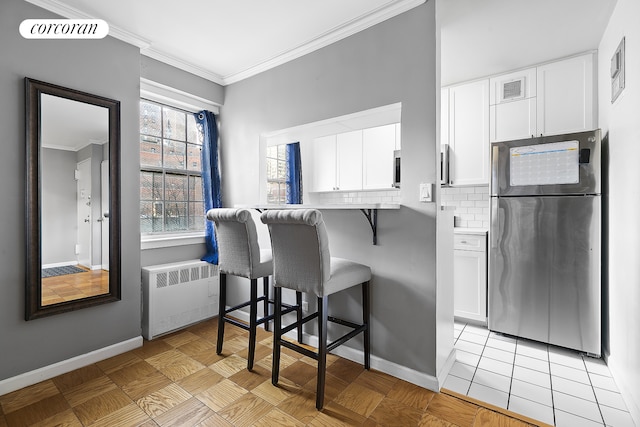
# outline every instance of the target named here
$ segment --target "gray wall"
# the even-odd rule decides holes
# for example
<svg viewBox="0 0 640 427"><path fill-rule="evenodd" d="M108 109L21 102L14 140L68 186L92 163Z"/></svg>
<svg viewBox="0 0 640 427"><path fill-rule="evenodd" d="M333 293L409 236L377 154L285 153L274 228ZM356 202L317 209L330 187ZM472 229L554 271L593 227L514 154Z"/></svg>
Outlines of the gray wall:
<svg viewBox="0 0 640 427"><path fill-rule="evenodd" d="M75 252L77 221L76 193L77 191L74 173L77 164L75 152L71 151L42 148L41 153L41 173L48 178L41 181L42 191L42 215L41 219L42 227L42 265L66 262L74 262L76 258Z"/></svg>
<svg viewBox="0 0 640 427"><path fill-rule="evenodd" d="M429 375L436 375L436 323L435 310L436 288L436 205L418 202L419 183L436 181L436 112L439 87L436 53L435 1L431 0L412 10L296 60L227 87L221 121L223 198L226 206L255 203L260 200L258 190L260 149L259 134L402 101L402 200L403 208L395 211L381 211L378 220L379 245L372 246L370 226L359 211L324 211L332 255L345 257L370 264L372 271L372 355ZM355 318L361 309L357 289L333 298L330 302L334 310ZM361 344L349 341L348 345L361 350ZM247 285L230 279L230 286Z"/></svg>
<svg viewBox="0 0 640 427"><path fill-rule="evenodd" d="M0 158L1 193L0 216L0 289L2 293L0 300L0 380L5 379L136 337L141 336L140 309L139 188L138 115L140 61L138 48L108 37L101 40L26 40L19 35L18 26L22 20L32 18L57 18L53 14L21 0L3 0L0 4L0 94L0 144L2 151ZM115 99L121 101L122 141L121 167L122 178L122 301L26 322L24 318L25 294L24 208L25 106L23 80L25 76Z"/></svg>

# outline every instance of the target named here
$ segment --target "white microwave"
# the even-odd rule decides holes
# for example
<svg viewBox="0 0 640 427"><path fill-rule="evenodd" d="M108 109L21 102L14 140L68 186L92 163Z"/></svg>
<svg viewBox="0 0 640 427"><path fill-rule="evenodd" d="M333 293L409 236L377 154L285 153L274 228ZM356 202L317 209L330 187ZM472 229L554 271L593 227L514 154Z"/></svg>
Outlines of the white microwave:
<svg viewBox="0 0 640 427"><path fill-rule="evenodd" d="M449 148L448 144L442 144L440 152L440 183L444 186L449 185Z"/></svg>

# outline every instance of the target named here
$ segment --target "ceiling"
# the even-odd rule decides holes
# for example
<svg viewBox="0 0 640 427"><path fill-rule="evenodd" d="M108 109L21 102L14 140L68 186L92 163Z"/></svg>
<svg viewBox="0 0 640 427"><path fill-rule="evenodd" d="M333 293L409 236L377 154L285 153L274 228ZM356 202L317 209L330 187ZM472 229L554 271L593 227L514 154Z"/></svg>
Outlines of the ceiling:
<svg viewBox="0 0 640 427"><path fill-rule="evenodd" d="M25 0L68 18L100 18L110 23L110 35L138 46L143 54L223 85L231 84L306 54L422 4L425 0L190 0L185 1L167 0ZM512 70L586 51L596 49L617 0L437 0L437 14L441 29L441 81L445 85Z"/></svg>
<svg viewBox="0 0 640 427"><path fill-rule="evenodd" d="M441 0L438 4L438 17L441 27L441 82L443 86L522 68L590 50L596 50L617 0Z"/></svg>

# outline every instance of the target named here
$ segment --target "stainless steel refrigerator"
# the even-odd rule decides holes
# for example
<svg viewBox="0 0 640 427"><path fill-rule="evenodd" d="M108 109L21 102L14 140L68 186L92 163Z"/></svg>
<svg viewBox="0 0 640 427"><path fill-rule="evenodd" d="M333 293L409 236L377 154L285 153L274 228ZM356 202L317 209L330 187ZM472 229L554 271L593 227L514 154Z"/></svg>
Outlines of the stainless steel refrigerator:
<svg viewBox="0 0 640 427"><path fill-rule="evenodd" d="M599 130L586 132L493 143L491 147L491 165L488 308L488 326L490 330L577 350L599 357L601 352L601 139Z"/></svg>

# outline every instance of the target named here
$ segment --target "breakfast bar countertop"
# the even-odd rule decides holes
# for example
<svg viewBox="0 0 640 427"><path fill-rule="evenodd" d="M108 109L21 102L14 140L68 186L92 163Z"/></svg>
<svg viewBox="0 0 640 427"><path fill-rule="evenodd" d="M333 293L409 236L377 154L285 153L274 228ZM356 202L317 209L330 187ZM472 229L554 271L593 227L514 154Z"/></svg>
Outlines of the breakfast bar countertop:
<svg viewBox="0 0 640 427"><path fill-rule="evenodd" d="M299 209L340 210L345 210L356 209L360 210L379 209L400 209L401 204L393 203L370 203L366 204L266 204L244 205L235 205L236 208L240 208L257 209L261 210L266 209Z"/></svg>
<svg viewBox="0 0 640 427"><path fill-rule="evenodd" d="M331 210L360 210L367 220L372 230L372 239L373 245L377 245L378 210L391 210L400 209L401 205L396 203L371 203L369 204L267 204L245 205L235 205L236 208L241 208L261 210L274 209L308 209Z"/></svg>

